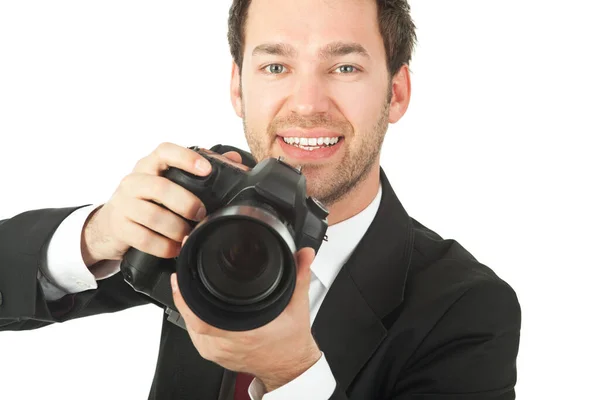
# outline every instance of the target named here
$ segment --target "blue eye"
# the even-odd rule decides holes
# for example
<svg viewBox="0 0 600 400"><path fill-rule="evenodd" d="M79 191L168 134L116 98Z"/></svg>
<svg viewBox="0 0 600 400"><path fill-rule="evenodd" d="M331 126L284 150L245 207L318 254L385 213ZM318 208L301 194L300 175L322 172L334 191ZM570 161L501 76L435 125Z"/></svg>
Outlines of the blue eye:
<svg viewBox="0 0 600 400"><path fill-rule="evenodd" d="M355 67L351 65L343 65L337 68L338 69L339 69L342 74L344 74L351 73L356 71L356 67Z"/></svg>
<svg viewBox="0 0 600 400"><path fill-rule="evenodd" d="M283 72L284 72L285 67L283 65L279 64L270 64L266 66L262 69L265 70L265 68L267 72L271 74L279 74Z"/></svg>

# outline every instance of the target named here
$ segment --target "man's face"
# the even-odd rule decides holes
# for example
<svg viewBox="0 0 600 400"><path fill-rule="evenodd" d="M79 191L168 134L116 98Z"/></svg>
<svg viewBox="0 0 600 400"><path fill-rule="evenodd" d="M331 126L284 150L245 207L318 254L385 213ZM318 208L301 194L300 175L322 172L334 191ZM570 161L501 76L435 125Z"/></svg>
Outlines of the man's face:
<svg viewBox="0 0 600 400"><path fill-rule="evenodd" d="M307 179L308 194L330 205L341 199L374 168L378 168L379 153L390 118L389 112L390 80L386 65L386 55L378 24L376 3L371 0L280 0L253 0L248 11L241 82L235 77L239 72L234 64L232 84L232 99L237 112L243 118L245 134L250 150L257 159L282 156L287 163L300 166Z"/></svg>

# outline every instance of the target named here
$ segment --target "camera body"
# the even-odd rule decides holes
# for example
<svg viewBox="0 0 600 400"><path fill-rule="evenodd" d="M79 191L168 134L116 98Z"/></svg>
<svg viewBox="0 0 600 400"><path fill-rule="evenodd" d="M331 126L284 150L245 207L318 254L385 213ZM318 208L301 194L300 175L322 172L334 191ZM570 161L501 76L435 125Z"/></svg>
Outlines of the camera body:
<svg viewBox="0 0 600 400"><path fill-rule="evenodd" d="M188 221L193 228L178 257L171 259L160 258L132 248L123 256L121 271L126 281L137 291L145 294L165 308L171 322L186 328L173 302L169 275L176 271L180 291L189 308L203 321L225 330L249 330L262 326L277 317L288 304L294 290L297 272L294 254L299 248L310 247L317 252L326 236L328 211L318 200L306 196L306 181L300 170L289 165L281 159L269 158L258 163L247 172L218 158L211 152L194 146L189 148L204 156L211 164L212 172L203 178L174 167L167 170L164 176L196 195L204 203L208 216L194 227L195 221Z"/></svg>

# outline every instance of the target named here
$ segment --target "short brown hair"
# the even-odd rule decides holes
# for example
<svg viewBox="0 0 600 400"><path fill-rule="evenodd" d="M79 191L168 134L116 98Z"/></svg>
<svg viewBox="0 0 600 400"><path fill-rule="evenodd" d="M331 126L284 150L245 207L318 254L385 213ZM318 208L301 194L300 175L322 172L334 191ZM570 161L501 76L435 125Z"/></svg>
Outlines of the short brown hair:
<svg viewBox="0 0 600 400"><path fill-rule="evenodd" d="M409 65L416 41L416 28L410 14L410 7L407 0L377 0L379 29L383 39L386 52L388 71L392 77L404 64ZM233 0L229 13L228 28L228 38L231 54L235 62L242 69L245 34L245 24L251 0Z"/></svg>

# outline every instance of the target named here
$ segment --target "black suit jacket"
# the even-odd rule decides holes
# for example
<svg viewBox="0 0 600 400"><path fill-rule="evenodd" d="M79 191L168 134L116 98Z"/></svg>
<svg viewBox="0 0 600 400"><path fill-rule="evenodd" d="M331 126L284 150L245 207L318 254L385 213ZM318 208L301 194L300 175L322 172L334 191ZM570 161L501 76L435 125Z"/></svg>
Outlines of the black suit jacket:
<svg viewBox="0 0 600 400"><path fill-rule="evenodd" d="M353 254L340 271L324 300L312 328L315 340L326 356L338 384L332 399L393 399L398 400L515 399L516 361L519 346L521 311L515 292L490 269L479 262L456 241L444 239L409 216L397 198L382 170L382 200L374 220ZM56 302L46 302L36 278L39 262L51 235L66 217L79 207L28 211L0 222L0 330L26 330L97 314L113 312L148 303L149 299L135 291L125 283L120 273L99 282L98 289L67 296ZM165 314L154 380L149 394L149 399L209 399L232 400L235 373L202 358L192 344L186 331L167 321Z"/></svg>

